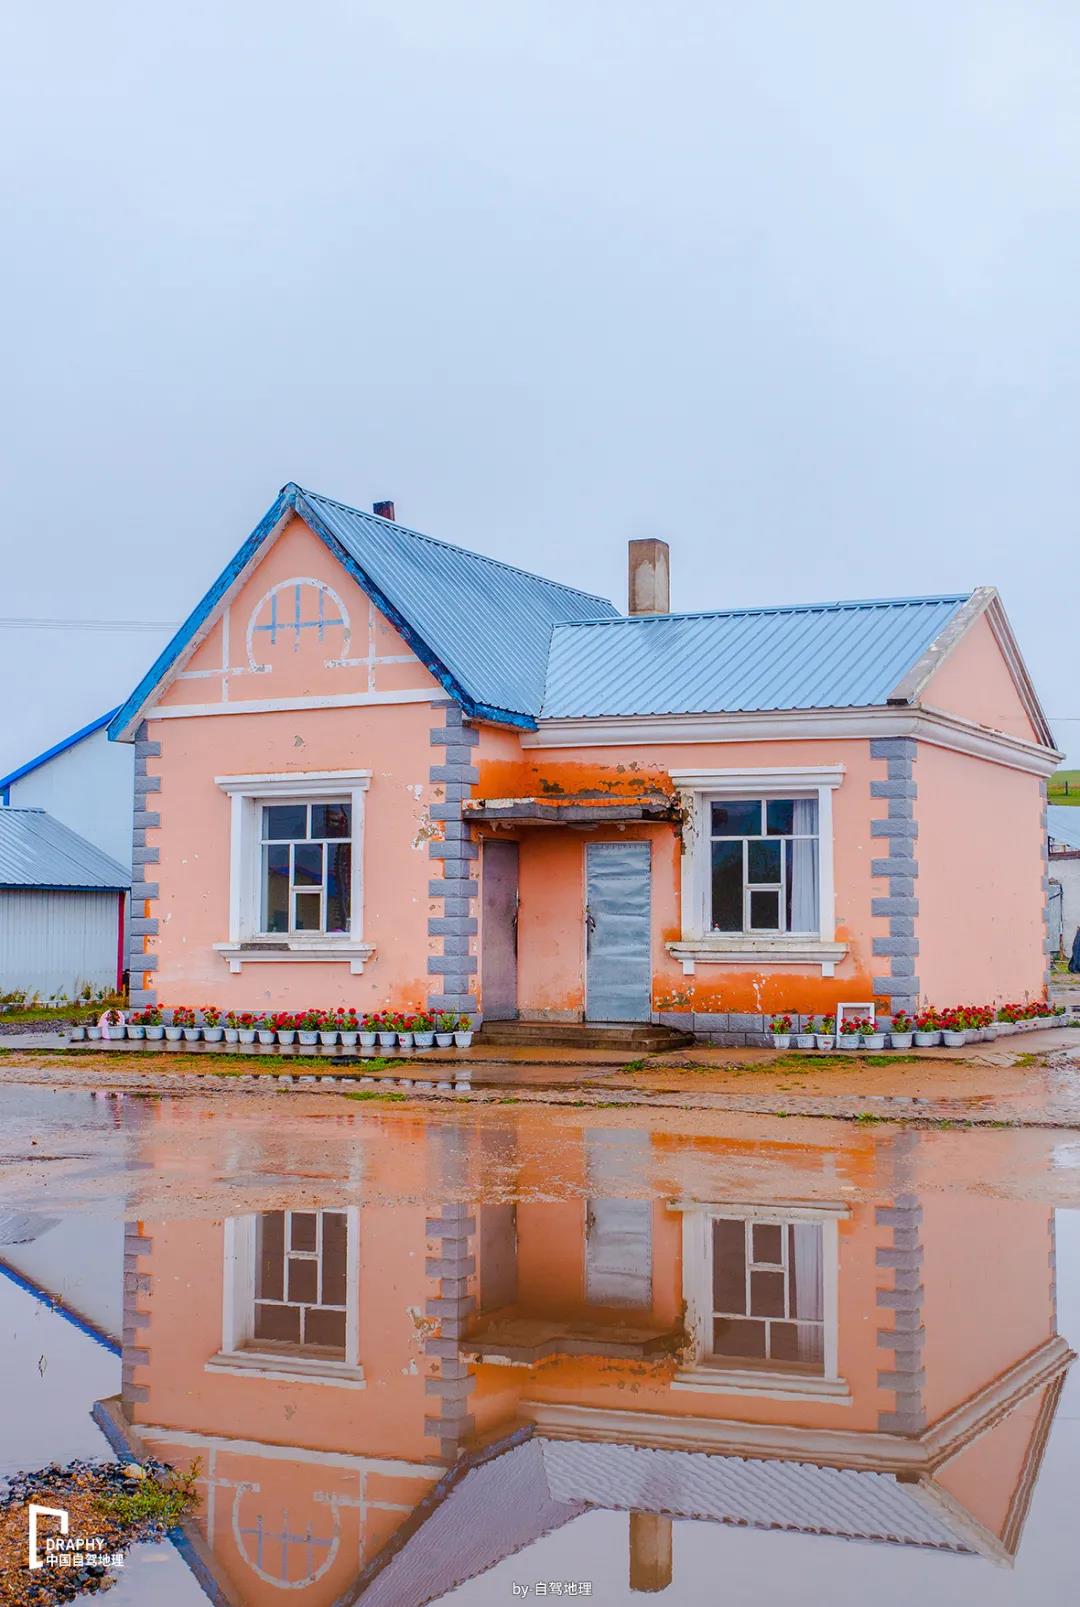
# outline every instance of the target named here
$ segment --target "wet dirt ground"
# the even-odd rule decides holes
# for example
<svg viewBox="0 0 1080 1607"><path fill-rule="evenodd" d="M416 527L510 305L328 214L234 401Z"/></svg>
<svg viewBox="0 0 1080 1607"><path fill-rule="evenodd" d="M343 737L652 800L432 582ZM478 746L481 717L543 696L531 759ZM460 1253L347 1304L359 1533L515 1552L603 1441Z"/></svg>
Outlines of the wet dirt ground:
<svg viewBox="0 0 1080 1607"><path fill-rule="evenodd" d="M894 1065L709 1063L566 1069L470 1065L473 1090L351 1100L343 1084L265 1086L162 1070L5 1056L0 1077L0 1320L6 1340L0 1475L82 1455L152 1456L199 1470L200 1509L181 1548L134 1549L110 1599L117 1603L337 1604L492 1603L561 1594L626 1604L649 1592L673 1603L965 1603L1071 1603L1080 1580L1072 1524L1080 1441L1072 1352L1080 1335L1080 1143L1075 1062L1059 1048L1028 1064L917 1061Z"/></svg>

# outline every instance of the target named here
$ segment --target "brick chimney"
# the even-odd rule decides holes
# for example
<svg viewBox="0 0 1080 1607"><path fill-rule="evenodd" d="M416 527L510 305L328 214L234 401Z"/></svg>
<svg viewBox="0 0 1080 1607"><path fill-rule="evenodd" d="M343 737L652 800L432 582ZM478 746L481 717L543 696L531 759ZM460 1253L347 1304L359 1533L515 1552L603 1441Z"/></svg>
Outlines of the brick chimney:
<svg viewBox="0 0 1080 1607"><path fill-rule="evenodd" d="M636 539L628 543L628 611L629 615L665 614L670 612L669 561L669 545L660 539Z"/></svg>
<svg viewBox="0 0 1080 1607"><path fill-rule="evenodd" d="M373 503L373 513L391 522L395 522L396 517L395 512L395 505L393 501L389 500L377 501Z"/></svg>

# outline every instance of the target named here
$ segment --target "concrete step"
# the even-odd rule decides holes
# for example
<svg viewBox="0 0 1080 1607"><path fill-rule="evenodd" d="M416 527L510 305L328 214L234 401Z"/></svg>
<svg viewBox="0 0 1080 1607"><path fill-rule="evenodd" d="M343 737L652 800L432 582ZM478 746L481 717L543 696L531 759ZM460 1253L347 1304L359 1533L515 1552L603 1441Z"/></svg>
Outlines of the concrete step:
<svg viewBox="0 0 1080 1607"><path fill-rule="evenodd" d="M582 1048L633 1050L655 1053L682 1047L692 1042L691 1036L658 1024L625 1022L562 1022L541 1020L519 1019L503 1021L485 1021L477 1038L478 1042L511 1046L535 1046L556 1045Z"/></svg>

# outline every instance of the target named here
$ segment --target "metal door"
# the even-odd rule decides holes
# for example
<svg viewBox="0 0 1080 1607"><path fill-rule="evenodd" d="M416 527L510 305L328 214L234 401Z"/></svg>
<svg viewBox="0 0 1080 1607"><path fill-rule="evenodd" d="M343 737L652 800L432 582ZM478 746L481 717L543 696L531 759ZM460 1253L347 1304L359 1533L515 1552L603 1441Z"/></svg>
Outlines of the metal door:
<svg viewBox="0 0 1080 1607"><path fill-rule="evenodd" d="M651 903L650 844L633 841L623 843L593 843L586 846L586 1019L601 1021L642 1021L651 1018Z"/></svg>
<svg viewBox="0 0 1080 1607"><path fill-rule="evenodd" d="M483 882L482 972L481 977L483 1015L487 1019L498 1020L514 1019L518 1013L517 980L517 947L519 852L517 842L486 841L483 848L482 872Z"/></svg>

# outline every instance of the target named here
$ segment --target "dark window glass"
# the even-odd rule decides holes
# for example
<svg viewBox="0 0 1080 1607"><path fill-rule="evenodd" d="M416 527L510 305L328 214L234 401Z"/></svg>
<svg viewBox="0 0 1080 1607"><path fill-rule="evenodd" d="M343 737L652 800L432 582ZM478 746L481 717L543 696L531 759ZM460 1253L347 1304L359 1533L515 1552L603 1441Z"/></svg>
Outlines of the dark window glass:
<svg viewBox="0 0 1080 1607"><path fill-rule="evenodd" d="M319 893L297 893L295 897L295 930L300 931L318 931L320 927L320 907L321 901Z"/></svg>
<svg viewBox="0 0 1080 1607"><path fill-rule="evenodd" d="M261 1213L257 1220L257 1239L256 1256L257 1260L256 1293L258 1298L266 1300L278 1300L283 1298L282 1258L284 1241L284 1212L279 1212Z"/></svg>
<svg viewBox="0 0 1080 1607"><path fill-rule="evenodd" d="M750 1306L751 1314L758 1317L782 1317L785 1313L785 1279L782 1271L752 1271L750 1277Z"/></svg>
<svg viewBox="0 0 1080 1607"><path fill-rule="evenodd" d="M317 1219L314 1212L293 1213L290 1219L290 1248L295 1251L314 1252L316 1248L317 1236Z"/></svg>
<svg viewBox="0 0 1080 1607"><path fill-rule="evenodd" d="M714 1310L725 1312L744 1312L746 1307L745 1268L745 1229L742 1221L716 1220L713 1224L713 1294Z"/></svg>
<svg viewBox="0 0 1080 1607"><path fill-rule="evenodd" d="M323 877L323 845L319 843L301 843L294 848L294 882L297 887L306 885L321 886Z"/></svg>
<svg viewBox="0 0 1080 1607"><path fill-rule="evenodd" d="M755 891L750 893L750 930L775 930L779 928L779 892Z"/></svg>
<svg viewBox="0 0 1080 1607"><path fill-rule="evenodd" d="M821 1324L798 1323L797 1328L799 1345L798 1358L801 1362L822 1364L824 1357L824 1330Z"/></svg>
<svg viewBox="0 0 1080 1607"><path fill-rule="evenodd" d="M290 1306L264 1305L257 1302L255 1308L254 1337L264 1340L298 1345L301 1341L300 1308Z"/></svg>
<svg viewBox="0 0 1080 1607"><path fill-rule="evenodd" d="M332 1311L308 1308L304 1314L304 1341L306 1346L318 1346L334 1350L344 1356L346 1332L346 1313L342 1311Z"/></svg>
<svg viewBox="0 0 1080 1607"><path fill-rule="evenodd" d="M779 1224L757 1223L752 1227L753 1241L753 1260L758 1263L782 1264L782 1228Z"/></svg>
<svg viewBox="0 0 1080 1607"><path fill-rule="evenodd" d="M303 804L285 804L263 807L263 835L265 839L280 840L302 839L307 836L307 806Z"/></svg>
<svg viewBox="0 0 1080 1607"><path fill-rule="evenodd" d="M727 842L713 842L711 846L712 854L712 927L720 931L741 931L743 927L743 853L741 840Z"/></svg>
<svg viewBox="0 0 1080 1607"><path fill-rule="evenodd" d="M792 1322L772 1322L770 1326L770 1343L771 1359L780 1362L793 1362L799 1360L798 1339L798 1332L796 1324Z"/></svg>
<svg viewBox="0 0 1080 1607"><path fill-rule="evenodd" d="M287 845L268 845L265 849L262 930L273 933L288 931L289 875L289 849Z"/></svg>
<svg viewBox="0 0 1080 1607"><path fill-rule="evenodd" d="M317 1262L313 1259L300 1259L290 1258L288 1264L287 1298L291 1303L310 1304L316 1302L318 1297L317 1282Z"/></svg>
<svg viewBox="0 0 1080 1607"><path fill-rule="evenodd" d="M794 805L793 800L768 800L766 804L766 830L771 835L789 834L793 831Z"/></svg>
<svg viewBox="0 0 1080 1607"><path fill-rule="evenodd" d="M311 810L311 838L336 838L349 837L351 833L351 805L345 802L325 804L313 804Z"/></svg>
<svg viewBox="0 0 1080 1607"><path fill-rule="evenodd" d="M727 800L723 802L714 802L711 806L712 836L738 836L759 834L762 829L762 808L760 800Z"/></svg>
<svg viewBox="0 0 1080 1607"><path fill-rule="evenodd" d="M326 1213L323 1218L322 1281L322 1302L326 1305L344 1305L346 1292L347 1218L343 1213Z"/></svg>
<svg viewBox="0 0 1080 1607"><path fill-rule="evenodd" d="M713 1351L716 1356L754 1360L766 1360L766 1327L764 1323L748 1320L733 1320L726 1318L715 1318L714 1323L714 1336Z"/></svg>
<svg viewBox="0 0 1080 1607"><path fill-rule="evenodd" d="M327 881L326 924L328 932L340 932L349 930L351 899L351 843L328 843L327 854Z"/></svg>
<svg viewBox="0 0 1080 1607"><path fill-rule="evenodd" d="M781 843L765 840L753 840L748 843L748 882L753 883L761 882L770 883L779 883L781 868Z"/></svg>

